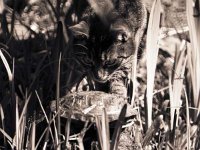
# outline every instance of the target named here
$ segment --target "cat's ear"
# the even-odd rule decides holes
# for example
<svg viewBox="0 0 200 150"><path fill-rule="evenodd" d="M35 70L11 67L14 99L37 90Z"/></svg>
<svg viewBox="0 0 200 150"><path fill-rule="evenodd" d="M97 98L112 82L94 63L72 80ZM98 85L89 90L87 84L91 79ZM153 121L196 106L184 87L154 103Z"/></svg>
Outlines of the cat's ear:
<svg viewBox="0 0 200 150"><path fill-rule="evenodd" d="M75 38L76 37L85 36L87 39L89 36L89 26L85 21L81 21L81 22L77 24L70 27L69 28L69 29Z"/></svg>
<svg viewBox="0 0 200 150"><path fill-rule="evenodd" d="M107 15L113 10L114 6L112 0L87 0L89 4L93 10L98 16L103 17Z"/></svg>
<svg viewBox="0 0 200 150"><path fill-rule="evenodd" d="M114 4L113 4L112 0L87 0L90 6L95 13L101 20L102 22L103 20L103 23L107 24L109 21L109 17L114 8Z"/></svg>

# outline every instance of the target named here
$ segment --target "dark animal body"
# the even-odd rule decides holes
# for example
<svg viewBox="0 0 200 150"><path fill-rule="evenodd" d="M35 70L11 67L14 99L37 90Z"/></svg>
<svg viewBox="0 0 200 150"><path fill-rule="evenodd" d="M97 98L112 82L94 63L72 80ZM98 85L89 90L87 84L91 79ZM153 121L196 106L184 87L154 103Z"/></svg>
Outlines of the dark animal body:
<svg viewBox="0 0 200 150"><path fill-rule="evenodd" d="M146 27L147 21L147 13L142 1L140 0L112 0L89 0L85 2L85 7L81 9L81 14L79 11L79 16L77 16L79 21L78 23L74 25L69 27L70 32L71 31L73 39L73 50L72 54L78 65L84 70L83 76L85 75L90 82L94 85L91 89L115 94L119 94L123 96L127 96L128 90L128 83L130 83L131 70L133 63L133 59L136 59L138 57L134 57L135 53L138 49Z"/></svg>

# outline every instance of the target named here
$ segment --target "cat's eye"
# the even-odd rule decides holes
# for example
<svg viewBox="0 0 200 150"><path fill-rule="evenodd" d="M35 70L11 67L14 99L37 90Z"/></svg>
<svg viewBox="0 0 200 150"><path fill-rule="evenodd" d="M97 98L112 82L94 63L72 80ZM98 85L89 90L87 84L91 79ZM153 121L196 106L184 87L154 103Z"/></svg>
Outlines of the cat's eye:
<svg viewBox="0 0 200 150"><path fill-rule="evenodd" d="M128 37L126 33L121 33L117 35L117 41L124 42L126 42L128 39Z"/></svg>

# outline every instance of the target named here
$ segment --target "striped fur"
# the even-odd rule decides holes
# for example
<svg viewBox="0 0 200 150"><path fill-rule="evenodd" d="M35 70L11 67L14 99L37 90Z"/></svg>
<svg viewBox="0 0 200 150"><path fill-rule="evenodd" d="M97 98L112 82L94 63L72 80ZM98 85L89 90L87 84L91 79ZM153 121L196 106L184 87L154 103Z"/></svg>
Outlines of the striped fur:
<svg viewBox="0 0 200 150"><path fill-rule="evenodd" d="M141 0L112 0L114 1L106 0L88 0L88 5L83 11L82 15L80 15L79 23L69 28L74 38L73 46L74 44L73 55L74 57L84 69L87 77L91 79L94 84L94 89L104 91L109 93L118 94L123 96L127 96L127 84L131 73L132 65L133 60L135 52L139 47L144 31L146 27L147 19L147 15L146 10Z"/></svg>

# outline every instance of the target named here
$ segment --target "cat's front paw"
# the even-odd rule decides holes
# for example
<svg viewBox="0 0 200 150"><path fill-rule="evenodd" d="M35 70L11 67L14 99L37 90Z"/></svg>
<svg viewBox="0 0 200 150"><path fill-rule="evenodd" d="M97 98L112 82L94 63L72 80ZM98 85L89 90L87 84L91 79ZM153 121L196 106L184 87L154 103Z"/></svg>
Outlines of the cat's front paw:
<svg viewBox="0 0 200 150"><path fill-rule="evenodd" d="M124 84L124 83L119 81L115 81L111 83L110 82L110 86L109 93L114 94L121 95L119 96L127 97L127 88Z"/></svg>

